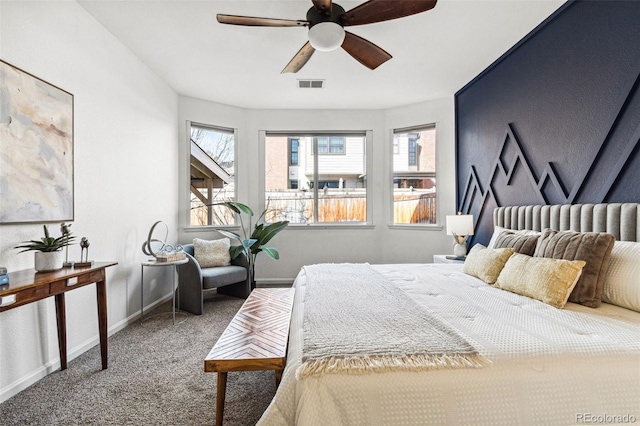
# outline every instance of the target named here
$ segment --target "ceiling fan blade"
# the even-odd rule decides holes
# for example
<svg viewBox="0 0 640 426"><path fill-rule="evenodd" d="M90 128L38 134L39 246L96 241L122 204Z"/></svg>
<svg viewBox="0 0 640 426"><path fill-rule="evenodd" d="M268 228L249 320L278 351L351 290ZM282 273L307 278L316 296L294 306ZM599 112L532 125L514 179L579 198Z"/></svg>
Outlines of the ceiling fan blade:
<svg viewBox="0 0 640 426"><path fill-rule="evenodd" d="M279 19L255 17L242 16L219 14L217 14L217 19L218 23L235 25L250 26L285 27L309 26L309 22L304 20L293 20Z"/></svg>
<svg viewBox="0 0 640 426"><path fill-rule="evenodd" d="M435 7L437 0L370 0L344 13L341 17L341 23L345 26L361 25L395 19L423 12L431 9Z"/></svg>
<svg viewBox="0 0 640 426"><path fill-rule="evenodd" d="M349 32L345 32L345 38L341 47L359 62L370 69L373 70L388 60L392 58L390 54L381 48L369 41Z"/></svg>
<svg viewBox="0 0 640 426"><path fill-rule="evenodd" d="M317 11L326 15L330 15L331 14L332 4L332 0L312 0L313 4Z"/></svg>
<svg viewBox="0 0 640 426"><path fill-rule="evenodd" d="M293 58L281 72L282 73L295 73L299 71L309 60L315 51L315 50L308 41L297 53Z"/></svg>

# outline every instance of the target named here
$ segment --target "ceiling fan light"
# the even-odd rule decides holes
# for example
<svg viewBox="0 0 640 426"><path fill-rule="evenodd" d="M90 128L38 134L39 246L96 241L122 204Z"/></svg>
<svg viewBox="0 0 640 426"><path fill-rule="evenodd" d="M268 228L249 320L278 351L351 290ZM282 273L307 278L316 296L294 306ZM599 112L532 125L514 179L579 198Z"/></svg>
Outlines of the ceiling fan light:
<svg viewBox="0 0 640 426"><path fill-rule="evenodd" d="M331 22L323 22L315 25L309 29L308 38L311 45L314 49L321 51L331 51L336 49L342 45L345 37L345 31L341 25Z"/></svg>

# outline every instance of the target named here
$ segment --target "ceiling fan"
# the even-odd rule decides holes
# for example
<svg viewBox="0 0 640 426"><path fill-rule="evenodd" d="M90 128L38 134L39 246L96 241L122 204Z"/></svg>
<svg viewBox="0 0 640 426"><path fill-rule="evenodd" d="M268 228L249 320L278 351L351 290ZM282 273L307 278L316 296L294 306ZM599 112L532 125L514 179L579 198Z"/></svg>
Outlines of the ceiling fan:
<svg viewBox="0 0 640 426"><path fill-rule="evenodd" d="M282 71L282 73L296 73L305 65L316 50L325 51L330 51L341 47L354 58L372 71L392 57L389 53L369 41L349 32L345 31L343 27L361 25L391 20L420 13L432 9L436 4L437 0L370 0L350 10L345 12L344 8L330 0L312 0L313 6L307 11L306 20L292 20L218 14L217 19L219 23L247 26L288 27L309 27L308 36L309 40L297 53Z"/></svg>

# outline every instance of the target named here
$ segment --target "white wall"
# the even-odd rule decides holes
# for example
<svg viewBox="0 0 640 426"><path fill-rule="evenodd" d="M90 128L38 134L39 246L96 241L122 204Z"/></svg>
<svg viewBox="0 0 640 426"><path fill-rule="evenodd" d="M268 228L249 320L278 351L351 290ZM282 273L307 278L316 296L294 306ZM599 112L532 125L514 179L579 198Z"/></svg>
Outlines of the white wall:
<svg viewBox="0 0 640 426"><path fill-rule="evenodd" d="M172 231L177 229L178 181L178 95L76 3L67 1L0 1L0 58L74 94L75 110L74 170L75 178L75 220L71 229L76 236L86 236L91 242L90 259L118 261L118 265L107 270L109 330L111 334L135 318L140 308L140 261L145 258L140 249L151 225L157 220L164 220ZM0 313L0 403L59 366L54 299L49 299ZM91 285L68 293L66 298L68 351L71 359L98 343L95 287ZM2 224L0 228L0 264L11 271L33 267L33 253L17 254L13 247L21 241L40 237L43 224L15 225ZM147 301L157 300L170 292L170 281L154 271L145 275ZM73 246L69 258L79 260L79 246ZM59 223L52 223L49 228L58 235ZM169 237L175 241L176 233L172 232Z"/></svg>
<svg viewBox="0 0 640 426"><path fill-rule="evenodd" d="M280 251L281 260L275 261L263 256L259 257L256 272L258 283L291 282L304 264L324 262L359 262L384 263L431 262L433 254L451 253L453 240L441 227L417 227L389 226L391 187L390 175L391 137L393 129L433 123L437 125L438 149L437 153L438 205L439 220L441 225L445 215L455 213L454 113L453 108L453 97L389 110L245 110L186 97L180 97L181 155L181 210L187 205L188 152L185 125L186 120L215 125L238 128L238 200L247 204L256 210L262 206L261 193L262 178L259 151L259 131L292 131L371 130L373 135L372 167L368 172L368 186L373 204L373 226L339 228L331 227L299 228L289 227L269 243ZM183 229L179 236L181 243L189 243L194 237L215 238L216 234L213 230ZM186 217L183 209L181 219Z"/></svg>

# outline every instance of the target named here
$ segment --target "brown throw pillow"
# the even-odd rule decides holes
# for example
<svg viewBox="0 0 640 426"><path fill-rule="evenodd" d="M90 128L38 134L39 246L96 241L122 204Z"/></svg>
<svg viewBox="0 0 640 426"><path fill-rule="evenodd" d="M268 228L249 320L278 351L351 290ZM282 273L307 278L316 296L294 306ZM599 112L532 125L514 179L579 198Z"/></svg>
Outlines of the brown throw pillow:
<svg viewBox="0 0 640 426"><path fill-rule="evenodd" d="M516 253L524 254L530 256L534 254L539 237L539 235L525 235L508 230L505 230L500 233L495 241L493 248L514 248Z"/></svg>
<svg viewBox="0 0 640 426"><path fill-rule="evenodd" d="M550 229L545 229L539 239L534 256L569 260L584 260L586 264L578 281L569 298L570 302L578 303L590 307L596 308L600 306L604 285L604 278L608 268L611 253L615 240L613 235L605 233L587 232L583 233L571 231L554 231Z"/></svg>

